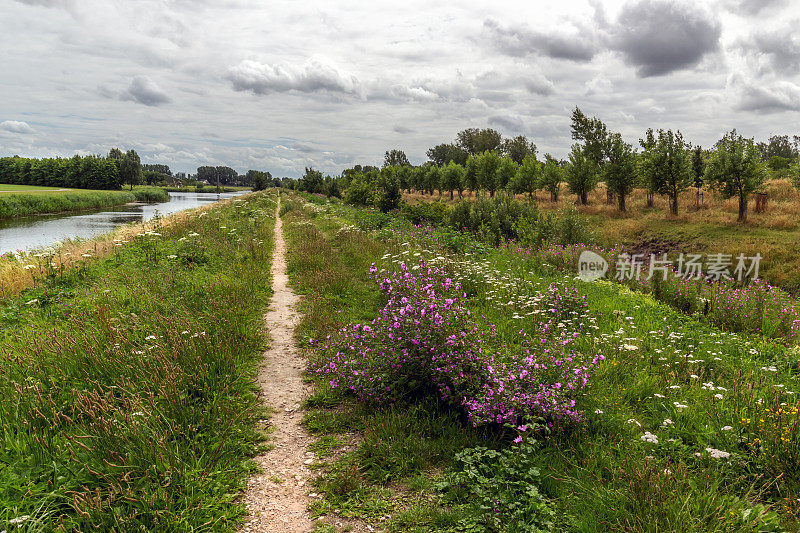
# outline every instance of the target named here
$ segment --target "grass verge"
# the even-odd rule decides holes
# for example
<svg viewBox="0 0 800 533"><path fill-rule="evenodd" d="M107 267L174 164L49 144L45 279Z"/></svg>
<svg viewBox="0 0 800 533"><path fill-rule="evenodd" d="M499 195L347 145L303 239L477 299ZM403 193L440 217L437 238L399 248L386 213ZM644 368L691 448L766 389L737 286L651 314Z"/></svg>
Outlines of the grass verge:
<svg viewBox="0 0 800 533"><path fill-rule="evenodd" d="M0 194L0 219L5 219L21 217L39 214L49 214L85 210L100 209L133 202L167 202L169 198L166 190L158 187L141 187L131 191L98 191L73 189L61 192L56 190L31 192L25 190L8 194Z"/></svg>
<svg viewBox="0 0 800 533"><path fill-rule="evenodd" d="M270 265L273 242L275 195L264 193L234 200L205 211L187 214L185 224L158 228L136 237L110 257L89 263L22 293L0 306L0 431L0 527L11 531L15 522L30 530L101 531L235 531L244 512L238 496L252 467L248 461L263 437L255 430L255 421L263 416L252 383L263 346L262 314L271 294Z"/></svg>
<svg viewBox="0 0 800 533"><path fill-rule="evenodd" d="M321 496L312 507L317 516L358 519L390 531L582 531L795 531L798 526L800 475L796 464L800 441L797 394L797 348L784 346L762 336L729 334L684 315L650 297L611 283L586 284L544 269L531 257L505 249L489 249L458 235L460 253L449 253L454 236L311 198L315 205L298 198L285 202L290 276L304 298L305 319L298 332L312 360L326 361L325 352L314 348L348 322L368 323L385 302L367 276L370 263L390 271L423 258L448 270L463 286L479 322L497 326L493 334L513 346L521 331L537 325L540 297L553 282L578 291L588 304L584 320L564 323L579 353L606 355L577 404L584 416L580 425L513 445L511 436L498 427L475 429L464 423L463 414L428 395L388 406L360 403L321 380L315 395L307 401L307 428L321 438L315 448L324 456L315 488Z"/></svg>

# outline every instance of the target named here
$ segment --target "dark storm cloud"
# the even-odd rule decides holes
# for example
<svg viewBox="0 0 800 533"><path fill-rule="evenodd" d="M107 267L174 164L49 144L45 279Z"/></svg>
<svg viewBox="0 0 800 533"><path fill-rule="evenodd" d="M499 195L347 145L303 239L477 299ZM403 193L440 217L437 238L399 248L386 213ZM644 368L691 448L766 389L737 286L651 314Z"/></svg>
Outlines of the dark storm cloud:
<svg viewBox="0 0 800 533"><path fill-rule="evenodd" d="M326 92L359 95L360 91L359 80L354 76L319 60L311 59L302 65L284 63L271 65L251 60L245 60L228 70L228 78L232 84L235 91L250 91L256 94L267 94L279 92L297 91L303 93Z"/></svg>
<svg viewBox="0 0 800 533"><path fill-rule="evenodd" d="M531 54L541 55L556 59L563 59L580 62L587 62L591 60L597 51L597 46L590 37L575 32L571 34L561 33L547 33L536 30L526 25L503 26L498 22L492 19L486 19L483 25L484 29L496 49L507 56L522 57Z"/></svg>
<svg viewBox="0 0 800 533"><path fill-rule="evenodd" d="M678 70L695 66L705 55L718 50L721 28L720 22L698 8L663 0L653 1L639 0L627 4L623 7L615 24L611 31L611 42L613 47L622 54L625 62L636 68L638 77L661 76Z"/></svg>
<svg viewBox="0 0 800 533"><path fill-rule="evenodd" d="M412 133L415 131L413 129L402 125L396 125L393 127L393 131L400 134L407 134Z"/></svg>
<svg viewBox="0 0 800 533"><path fill-rule="evenodd" d="M128 88L123 92L119 96L121 100L133 101L148 106L157 106L165 103L169 103L171 99L161 88L148 78L144 76L135 76L132 80Z"/></svg>
<svg viewBox="0 0 800 533"><path fill-rule="evenodd" d="M497 126L514 134L525 133L526 129L525 121L519 116L503 114L505 115L498 115L490 116L488 119L489 124L493 126Z"/></svg>
<svg viewBox="0 0 800 533"><path fill-rule="evenodd" d="M790 73L794 74L800 71L800 35L795 29L799 21L793 21L786 27L780 30L762 31L755 32L748 38L739 41L738 46L747 55L757 61L763 61L762 65L770 68L777 73L782 74Z"/></svg>

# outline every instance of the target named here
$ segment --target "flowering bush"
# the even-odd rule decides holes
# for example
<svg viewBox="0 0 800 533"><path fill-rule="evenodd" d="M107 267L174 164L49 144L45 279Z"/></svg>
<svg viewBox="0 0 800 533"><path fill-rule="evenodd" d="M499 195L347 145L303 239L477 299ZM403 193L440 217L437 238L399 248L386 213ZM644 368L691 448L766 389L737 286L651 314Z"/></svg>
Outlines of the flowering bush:
<svg viewBox="0 0 800 533"><path fill-rule="evenodd" d="M387 303L372 324L349 324L323 347L326 358L323 362L310 364L310 372L326 377L332 387L347 389L362 401L391 402L404 398L432 393L462 408L475 426L487 423L515 423L521 431L525 430L525 421L532 417L543 418L552 425L580 421L580 414L575 407L575 392L587 385L590 365L583 364L567 349L573 336L559 333L557 323L562 313L571 313L581 305L575 294L558 295L548 294L551 315L538 325L534 335L522 334L520 343L510 355L509 348L495 341L491 324L487 331L480 330L465 303L465 296L459 284L454 282L440 269L428 267L422 262L410 269L403 263L399 271L383 277L374 265L371 269L372 277L388 297ZM599 355L592 364L602 359Z"/></svg>

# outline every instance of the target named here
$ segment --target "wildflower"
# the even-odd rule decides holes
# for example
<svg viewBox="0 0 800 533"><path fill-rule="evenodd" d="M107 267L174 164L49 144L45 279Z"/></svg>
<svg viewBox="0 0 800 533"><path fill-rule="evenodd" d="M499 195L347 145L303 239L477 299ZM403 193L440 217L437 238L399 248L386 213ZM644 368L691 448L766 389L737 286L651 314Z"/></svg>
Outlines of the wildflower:
<svg viewBox="0 0 800 533"><path fill-rule="evenodd" d="M658 444L658 440L657 436L649 432L645 432L645 434L640 437L643 441L655 444Z"/></svg>
<svg viewBox="0 0 800 533"><path fill-rule="evenodd" d="M20 524L26 521L30 518L30 515L21 515L21 516L11 519L7 522L10 524Z"/></svg>
<svg viewBox="0 0 800 533"><path fill-rule="evenodd" d="M719 459L726 459L730 457L730 453L720 450L712 448L706 448L705 450L709 453L712 458Z"/></svg>
<svg viewBox="0 0 800 533"><path fill-rule="evenodd" d="M731 426L726 425L720 429L723 431L729 431L733 429L732 426Z"/></svg>
<svg viewBox="0 0 800 533"><path fill-rule="evenodd" d="M662 422L662 426L665 427L669 426L670 425L674 425L674 423L669 417Z"/></svg>

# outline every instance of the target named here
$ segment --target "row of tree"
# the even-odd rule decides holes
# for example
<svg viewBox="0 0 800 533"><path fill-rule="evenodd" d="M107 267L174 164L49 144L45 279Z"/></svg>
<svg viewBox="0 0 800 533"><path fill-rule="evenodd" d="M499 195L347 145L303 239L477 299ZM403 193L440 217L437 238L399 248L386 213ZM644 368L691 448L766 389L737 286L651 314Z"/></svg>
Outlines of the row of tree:
<svg viewBox="0 0 800 533"><path fill-rule="evenodd" d="M115 148L105 157L96 155L82 156L76 155L70 158L45 158L41 159L27 158L17 156L0 158L0 183L37 186L96 189L119 189L123 183L141 183L142 171L139 156L132 150L124 153Z"/></svg>
<svg viewBox="0 0 800 533"><path fill-rule="evenodd" d="M372 203L377 205L377 198L392 196L394 188L420 191L432 195L436 191L462 194L466 189L476 194L483 190L493 197L499 189L533 197L537 190L546 190L554 202L558 200L562 183L566 183L569 192L576 195L578 203L587 204L589 195L601 181L616 198L620 211L626 211L626 200L636 188L646 189L648 206L652 206L654 194L667 196L672 214L679 212L678 198L682 192L692 186L699 188L705 184L716 190L725 198L737 197L739 201L739 220L746 220L749 195L761 189L768 176L768 167L775 157L797 158L797 145L789 142L787 136L773 136L768 143L756 143L731 130L709 150L688 144L679 131L648 129L638 149L625 142L619 133L611 132L599 118L587 116L577 107L572 114L572 138L576 141L566 161L559 161L548 154L539 162L535 144L522 136L504 140L496 130L471 128L458 133L454 142L436 145L427 151L429 161L419 167L410 165L404 152L395 149L385 152L383 168L357 165L344 171L338 179L327 177L310 168L297 186L303 190L324 193L341 190L356 204L369 201L368 188L379 189L372 194Z"/></svg>

